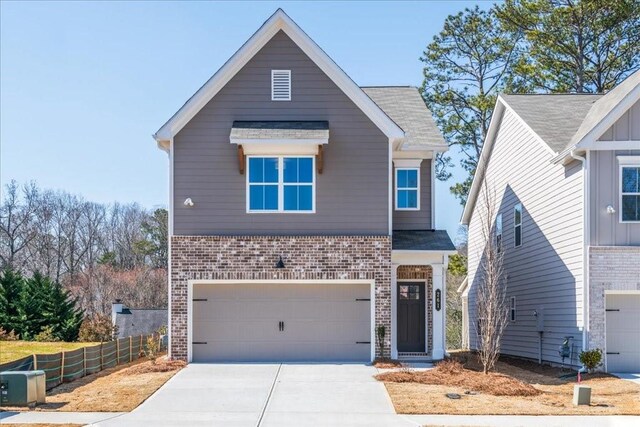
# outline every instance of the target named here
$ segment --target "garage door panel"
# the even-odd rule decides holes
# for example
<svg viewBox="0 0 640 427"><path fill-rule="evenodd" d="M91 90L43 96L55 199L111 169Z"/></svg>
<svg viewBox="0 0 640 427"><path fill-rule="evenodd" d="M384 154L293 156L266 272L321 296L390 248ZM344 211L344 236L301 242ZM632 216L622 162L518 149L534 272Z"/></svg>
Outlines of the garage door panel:
<svg viewBox="0 0 640 427"><path fill-rule="evenodd" d="M640 294L606 294L606 349L607 371L612 372L640 372Z"/></svg>
<svg viewBox="0 0 640 427"><path fill-rule="evenodd" d="M356 342L368 343L371 335L371 301L356 301L356 299L369 299L371 286L348 284L315 285L287 283L281 284L195 285L194 290L194 299L207 299L193 303L193 315L192 332L193 341L206 342L206 344L193 344L193 361L320 361L325 360L348 361L366 361L370 359L371 345ZM284 331L279 330L279 321L284 322Z"/></svg>

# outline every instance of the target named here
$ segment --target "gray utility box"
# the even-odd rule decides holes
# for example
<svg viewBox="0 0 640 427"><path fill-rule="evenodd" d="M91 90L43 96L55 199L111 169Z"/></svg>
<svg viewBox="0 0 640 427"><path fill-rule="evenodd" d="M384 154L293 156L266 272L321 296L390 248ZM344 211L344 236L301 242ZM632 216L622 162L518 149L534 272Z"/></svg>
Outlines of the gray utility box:
<svg viewBox="0 0 640 427"><path fill-rule="evenodd" d="M33 373L36 374L37 403L42 404L46 403L46 375L44 370L34 370Z"/></svg>
<svg viewBox="0 0 640 427"><path fill-rule="evenodd" d="M44 377L43 373L31 371L8 371L0 373L0 404L6 406L34 406L38 401L38 377Z"/></svg>

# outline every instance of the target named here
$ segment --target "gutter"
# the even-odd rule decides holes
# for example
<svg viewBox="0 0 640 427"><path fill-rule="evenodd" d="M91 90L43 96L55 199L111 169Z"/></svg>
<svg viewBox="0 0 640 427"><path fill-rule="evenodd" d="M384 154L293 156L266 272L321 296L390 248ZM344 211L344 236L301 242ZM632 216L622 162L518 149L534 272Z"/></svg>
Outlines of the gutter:
<svg viewBox="0 0 640 427"><path fill-rule="evenodd" d="M590 219L589 175L589 152L587 151L584 158L575 154L575 149L569 152L570 157L581 162L583 171L583 261L583 322L582 345L583 352L588 349L589 313L589 259Z"/></svg>

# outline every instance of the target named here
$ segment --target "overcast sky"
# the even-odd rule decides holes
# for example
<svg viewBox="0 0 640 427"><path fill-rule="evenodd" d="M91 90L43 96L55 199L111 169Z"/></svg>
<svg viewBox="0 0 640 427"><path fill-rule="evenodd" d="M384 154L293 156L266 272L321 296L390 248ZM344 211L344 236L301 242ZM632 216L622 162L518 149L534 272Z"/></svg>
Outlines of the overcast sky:
<svg viewBox="0 0 640 427"><path fill-rule="evenodd" d="M214 2L95 2L91 3L71 2L3 2L0 6L0 177L3 186L12 179L22 182L35 180L41 187L66 190L97 202L138 202L146 207L167 206L168 192L167 155L157 149L152 135L252 34L280 6L360 85L421 85L423 68L419 59L424 48L441 28L445 17L477 3L452 1L406 2L315 2L311 3L265 2L248 3ZM455 239L461 212L461 206L449 193L450 182L438 183L436 191L437 228L446 228ZM482 7L489 7L491 2L481 2ZM464 175L457 170L458 180Z"/></svg>

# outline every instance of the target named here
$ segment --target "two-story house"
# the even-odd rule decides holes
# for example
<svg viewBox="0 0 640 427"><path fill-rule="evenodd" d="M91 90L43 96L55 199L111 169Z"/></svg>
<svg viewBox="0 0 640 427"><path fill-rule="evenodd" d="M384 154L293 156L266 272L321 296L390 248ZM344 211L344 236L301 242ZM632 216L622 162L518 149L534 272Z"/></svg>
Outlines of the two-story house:
<svg viewBox="0 0 640 427"><path fill-rule="evenodd" d="M445 273L448 256L455 250L446 232L434 230L434 156L448 149L416 87L360 87L280 9L154 134L158 146L169 154L170 182L169 222L170 244L169 300L170 356L189 361L370 361L377 356L407 357L441 359L444 354Z"/></svg>
<svg viewBox="0 0 640 427"><path fill-rule="evenodd" d="M501 95L498 99L462 221L469 226L469 276L463 294L465 340L471 348L476 348L477 332L475 312L476 291L482 276L483 251L486 244L483 222L485 212L492 212L493 238L500 243L505 273L509 322L503 338L502 353L545 361L579 365L578 355L581 350L599 348L604 352L604 369L610 372L640 372L640 70L606 94ZM563 359L560 350L567 347Z"/></svg>

